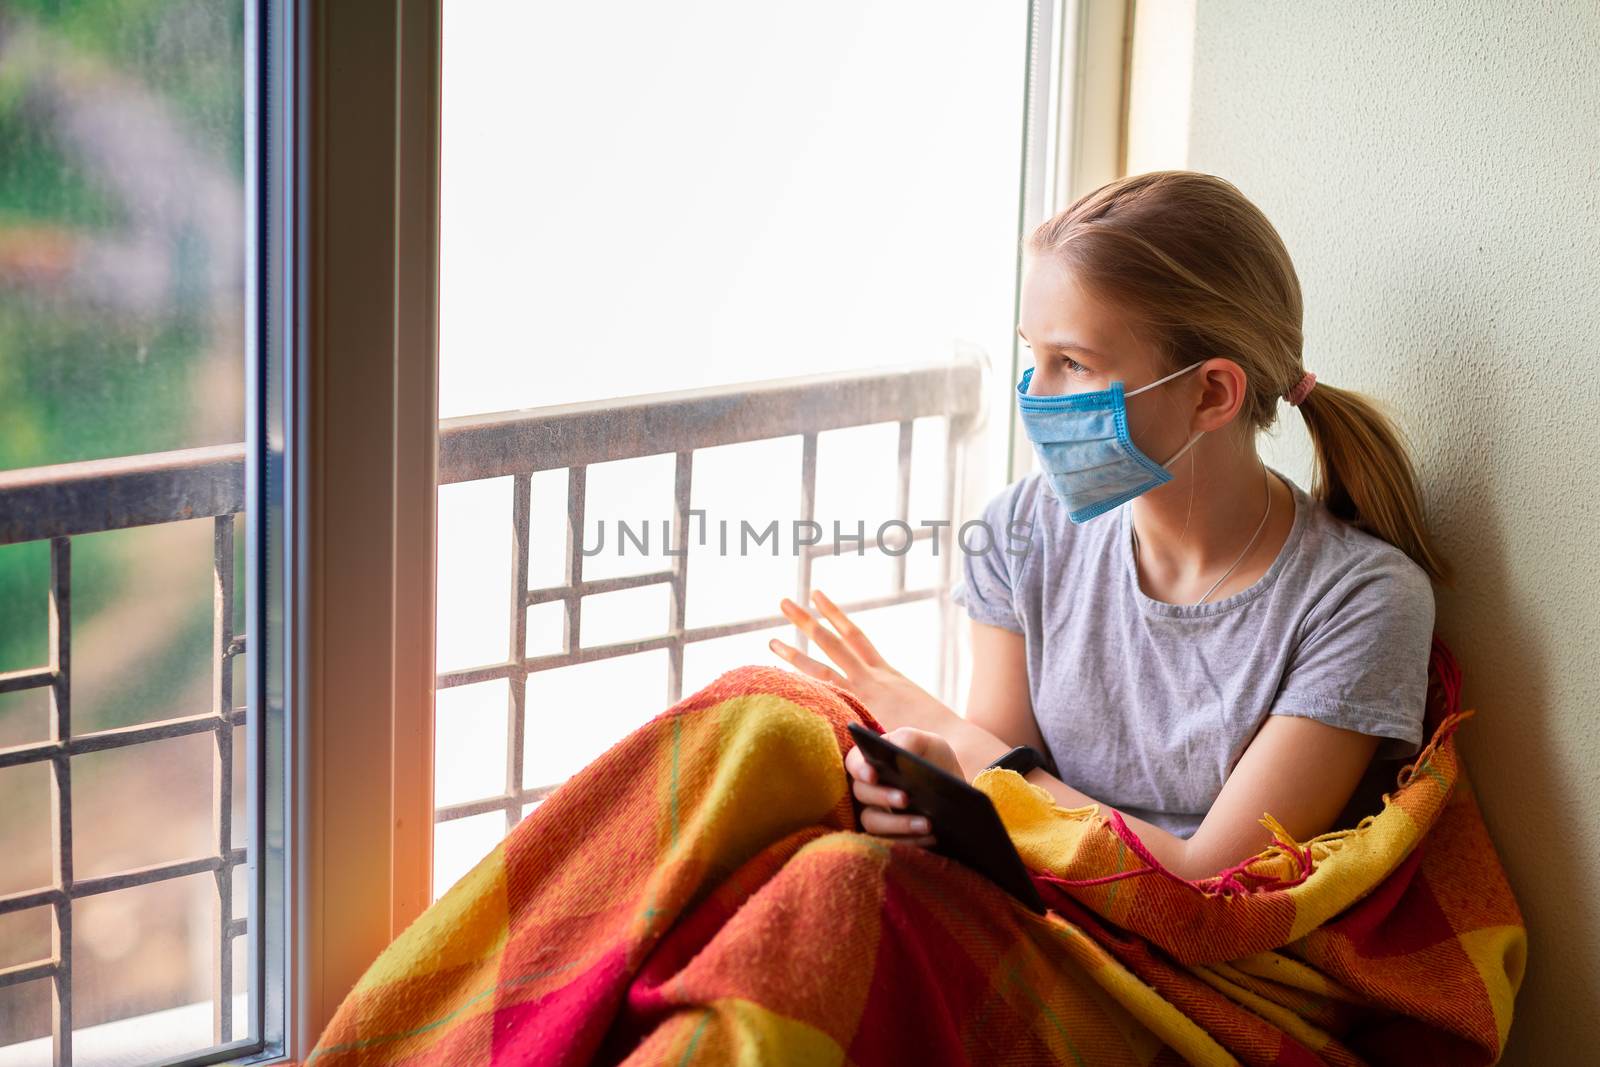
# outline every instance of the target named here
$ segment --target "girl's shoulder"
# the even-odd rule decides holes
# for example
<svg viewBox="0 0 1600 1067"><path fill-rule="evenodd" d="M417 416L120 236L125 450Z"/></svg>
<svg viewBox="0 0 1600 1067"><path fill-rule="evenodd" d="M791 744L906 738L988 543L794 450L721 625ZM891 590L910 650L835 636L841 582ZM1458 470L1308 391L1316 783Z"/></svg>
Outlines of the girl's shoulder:
<svg viewBox="0 0 1600 1067"><path fill-rule="evenodd" d="M1378 602L1397 612L1426 615L1431 625L1434 608L1434 589L1426 572L1402 550L1338 516L1291 481L1299 506L1306 508L1306 522L1296 560L1298 573L1291 578L1308 590L1317 590L1321 601L1335 605L1355 600Z"/></svg>

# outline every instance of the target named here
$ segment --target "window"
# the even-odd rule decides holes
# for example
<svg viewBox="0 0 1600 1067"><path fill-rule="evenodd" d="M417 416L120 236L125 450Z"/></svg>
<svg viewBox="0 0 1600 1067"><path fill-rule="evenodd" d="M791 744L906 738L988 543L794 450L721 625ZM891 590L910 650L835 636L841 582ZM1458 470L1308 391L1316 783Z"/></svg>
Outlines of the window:
<svg viewBox="0 0 1600 1067"><path fill-rule="evenodd" d="M441 894L550 791L638 724L739 663L784 664L765 645L773 635L805 647L777 605L820 587L855 617L893 664L954 706L962 706L961 617L946 595L959 564L950 526L1006 480L1018 232L1033 6L1019 0L970 9L879 0L793 9L719 0L691 5L445 7L441 91L440 437L434 895Z"/></svg>
<svg viewBox="0 0 1600 1067"><path fill-rule="evenodd" d="M623 21L575 6L483 13L424 0L385 4L0 0L0 661L0 856L0 993L0 1064L266 1061L300 1055L376 953L549 790L646 716L740 662L770 662L778 596L821 586L847 605L900 667L958 703L961 661L947 596L954 555L925 523L962 515L1010 476L1019 177L1024 230L1054 198L1039 183L1073 152L1044 151L1062 97L1056 56L1073 27L1050 0L955 12L879 0L794 13L723 2L672 13L639 3ZM918 537L903 556L877 547L879 526L903 520ZM720 549L722 526L759 539L741 554ZM818 524L808 551L792 523Z"/></svg>
<svg viewBox="0 0 1600 1067"><path fill-rule="evenodd" d="M0 483L0 856L0 1065L210 1062L266 1049L282 1026L268 1018L266 985L282 972L267 880L282 865L267 850L266 828L281 832L282 776L267 756L282 751L280 723L263 700L270 662L259 621L281 617L256 590L278 579L264 560L270 489L261 416L246 414L269 378L254 309L262 307L258 220L266 203L258 174L267 110L258 106L265 64L263 10L249 2L108 3L0 3L0 144Z"/></svg>

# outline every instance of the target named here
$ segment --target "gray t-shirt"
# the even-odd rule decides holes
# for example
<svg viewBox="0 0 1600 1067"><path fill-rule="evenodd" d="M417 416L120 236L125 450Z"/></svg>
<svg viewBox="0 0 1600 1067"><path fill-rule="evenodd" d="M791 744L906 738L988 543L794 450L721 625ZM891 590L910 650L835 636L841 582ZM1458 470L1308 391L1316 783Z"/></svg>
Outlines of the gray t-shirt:
<svg viewBox="0 0 1600 1067"><path fill-rule="evenodd" d="M1063 781L1096 799L1186 838L1195 832L1248 743L1269 714L1299 715L1382 738L1374 761L1404 758L1420 750L1434 610L1433 590L1427 575L1399 549L1340 520L1286 477L1297 505L1293 526L1276 560L1260 579L1235 595L1196 606L1158 602L1139 589L1132 553L1130 508L1125 506L1077 527L1037 470L1008 485L986 505L983 516L992 537L974 528L963 538L962 577L952 594L974 619L1024 635L1033 712Z"/></svg>

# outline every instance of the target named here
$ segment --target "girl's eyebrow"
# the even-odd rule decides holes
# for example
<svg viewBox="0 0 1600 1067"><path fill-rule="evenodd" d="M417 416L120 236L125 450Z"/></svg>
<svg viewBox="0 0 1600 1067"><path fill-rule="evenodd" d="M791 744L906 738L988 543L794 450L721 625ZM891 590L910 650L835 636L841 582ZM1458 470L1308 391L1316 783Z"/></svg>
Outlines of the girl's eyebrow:
<svg viewBox="0 0 1600 1067"><path fill-rule="evenodd" d="M1060 350L1075 350L1095 356L1105 358L1102 353L1069 339L1064 338L1041 342L1042 347ZM1031 344L1020 326L1017 329L1017 334L1023 341Z"/></svg>

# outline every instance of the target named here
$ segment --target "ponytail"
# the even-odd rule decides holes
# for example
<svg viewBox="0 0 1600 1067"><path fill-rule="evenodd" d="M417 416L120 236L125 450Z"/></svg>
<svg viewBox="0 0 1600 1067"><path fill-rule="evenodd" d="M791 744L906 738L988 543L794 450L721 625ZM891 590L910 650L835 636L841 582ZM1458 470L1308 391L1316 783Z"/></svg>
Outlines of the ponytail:
<svg viewBox="0 0 1600 1067"><path fill-rule="evenodd" d="M1415 469L1397 426L1369 399L1358 393L1317 383L1297 405L1304 418L1316 452L1312 492L1335 516L1401 549L1436 582L1450 581L1450 567L1426 529Z"/></svg>

